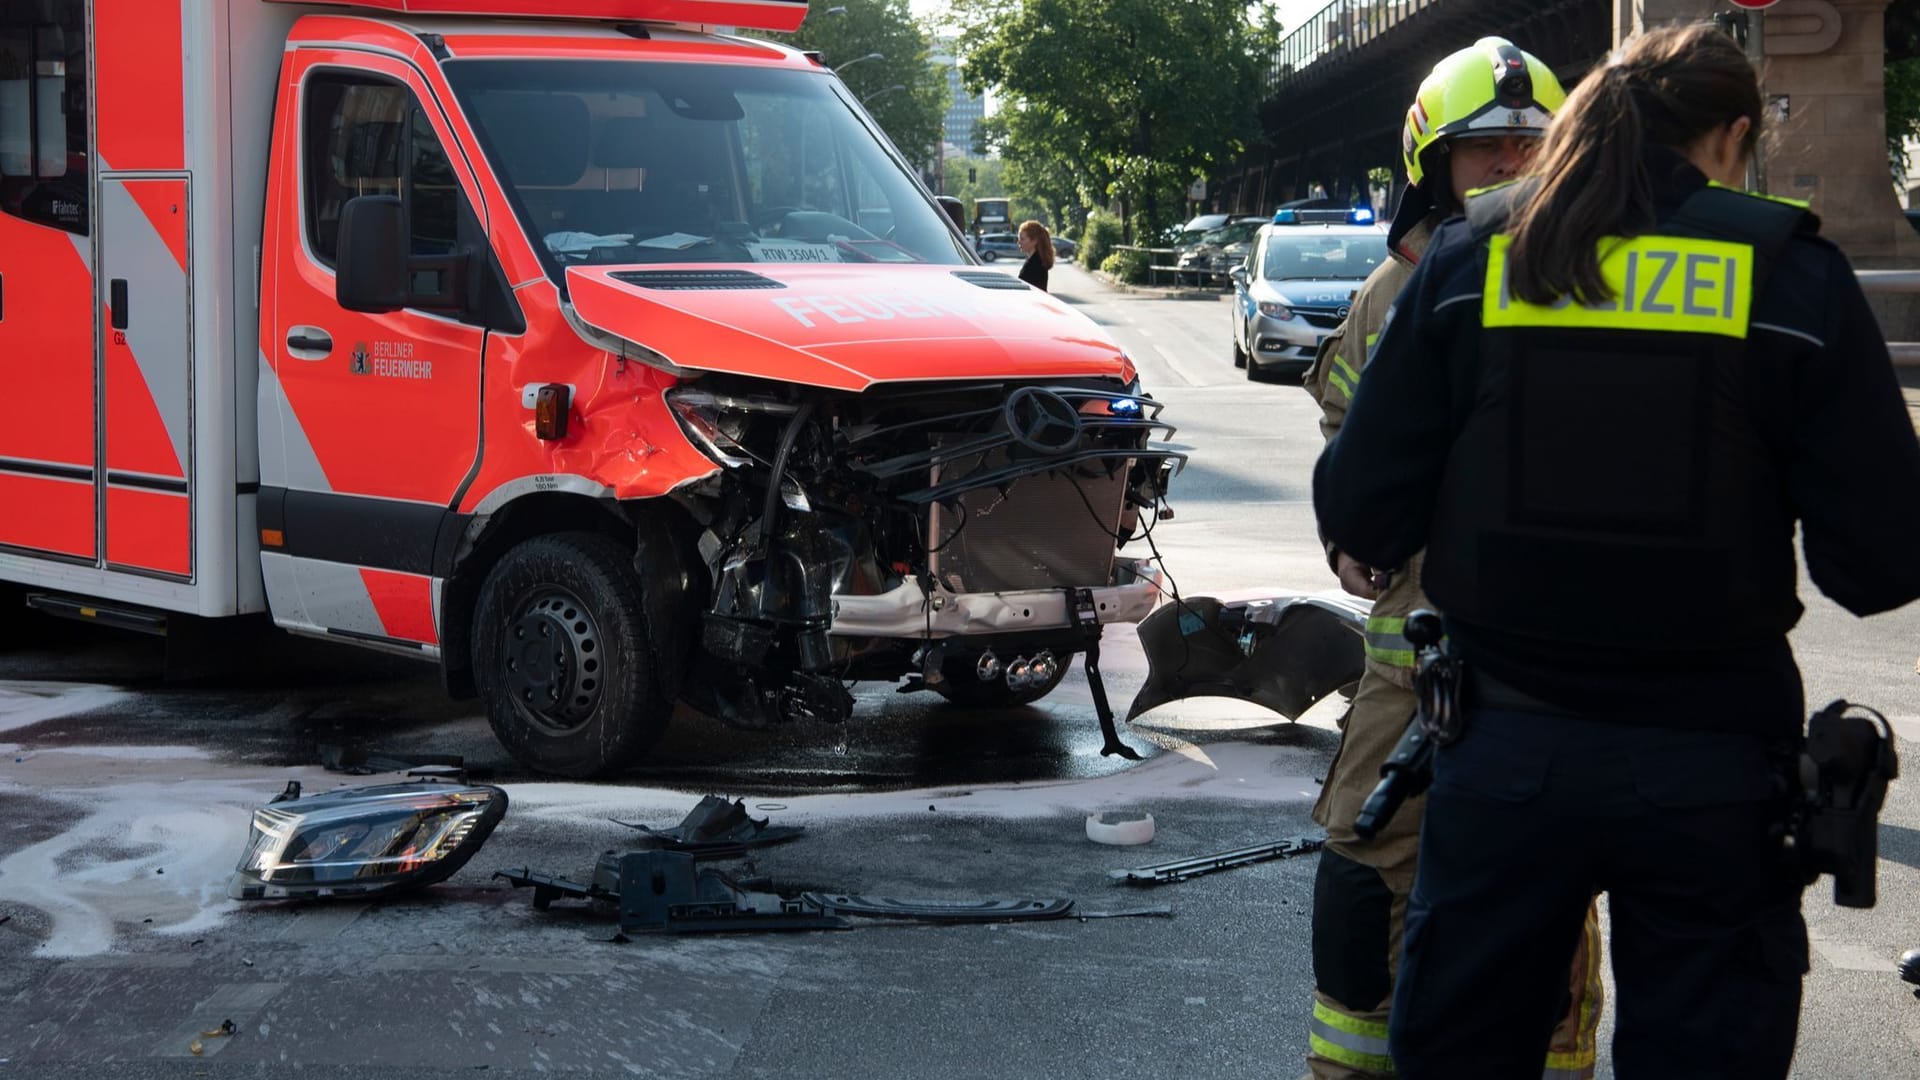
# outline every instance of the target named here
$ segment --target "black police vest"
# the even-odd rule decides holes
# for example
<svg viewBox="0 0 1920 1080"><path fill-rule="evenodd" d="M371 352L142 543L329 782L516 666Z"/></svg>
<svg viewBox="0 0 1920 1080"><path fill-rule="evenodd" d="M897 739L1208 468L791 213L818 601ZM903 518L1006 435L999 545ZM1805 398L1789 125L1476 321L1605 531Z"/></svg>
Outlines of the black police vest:
<svg viewBox="0 0 1920 1080"><path fill-rule="evenodd" d="M1655 650L1716 650L1776 641L1798 619L1793 513L1785 497L1785 433L1763 431L1750 404L1748 322L1755 296L1793 234L1816 221L1799 207L1712 187L1694 194L1654 234L1602 244L1602 269L1617 295L1604 305L1532 305L1512 296L1506 286L1505 207L1524 187L1477 197L1468 208L1487 259L1476 398L1449 456L1430 537L1424 583L1441 610L1469 624L1548 641Z"/></svg>

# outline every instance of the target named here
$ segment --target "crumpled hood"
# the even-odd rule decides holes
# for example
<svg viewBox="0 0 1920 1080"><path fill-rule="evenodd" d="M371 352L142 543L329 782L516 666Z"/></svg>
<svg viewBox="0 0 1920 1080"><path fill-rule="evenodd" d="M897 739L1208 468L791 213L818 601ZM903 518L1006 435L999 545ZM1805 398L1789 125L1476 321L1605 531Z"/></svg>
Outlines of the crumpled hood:
<svg viewBox="0 0 1920 1080"><path fill-rule="evenodd" d="M861 264L662 265L571 267L566 270L571 303L579 319L591 328L656 352L674 366L855 391L888 381L1100 376L1132 380L1134 366L1094 323L1059 300L996 271L960 266Z"/></svg>

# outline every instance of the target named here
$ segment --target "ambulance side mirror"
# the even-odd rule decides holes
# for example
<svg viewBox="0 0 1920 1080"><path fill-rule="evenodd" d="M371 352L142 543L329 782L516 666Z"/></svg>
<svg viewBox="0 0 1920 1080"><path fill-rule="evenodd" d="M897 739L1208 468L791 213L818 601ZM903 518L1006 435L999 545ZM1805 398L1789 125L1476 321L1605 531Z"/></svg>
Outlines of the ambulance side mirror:
<svg viewBox="0 0 1920 1080"><path fill-rule="evenodd" d="M340 217L336 267L336 301L346 310L371 313L393 312L407 306L409 287L406 222L400 198L389 194L354 197L345 203Z"/></svg>
<svg viewBox="0 0 1920 1080"><path fill-rule="evenodd" d="M463 251L440 255L409 255L409 231L403 205L397 196L379 195L351 198L342 208L336 270L336 300L343 309L371 313L383 313L409 308L443 311L465 311L470 307L468 292L471 252Z"/></svg>
<svg viewBox="0 0 1920 1080"><path fill-rule="evenodd" d="M967 232L966 212L963 203L956 197L942 195L935 197L939 204L962 233Z"/></svg>

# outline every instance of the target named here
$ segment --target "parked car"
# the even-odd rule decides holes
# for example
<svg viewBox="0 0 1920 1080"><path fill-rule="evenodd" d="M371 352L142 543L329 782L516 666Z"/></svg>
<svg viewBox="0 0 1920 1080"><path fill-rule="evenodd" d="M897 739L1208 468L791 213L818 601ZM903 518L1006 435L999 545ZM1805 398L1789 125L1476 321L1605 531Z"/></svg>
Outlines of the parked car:
<svg viewBox="0 0 1920 1080"><path fill-rule="evenodd" d="M1070 260L1074 259L1077 254L1077 242L1062 236L1054 235L1052 241L1056 256L1061 259Z"/></svg>
<svg viewBox="0 0 1920 1080"><path fill-rule="evenodd" d="M1269 218L1262 216L1235 217L1222 226L1205 232L1198 243L1178 255L1176 264L1182 272L1181 277L1196 282L1224 282L1230 267L1244 263L1249 246L1261 227L1269 223ZM1193 277L1188 279L1187 271L1192 271Z"/></svg>
<svg viewBox="0 0 1920 1080"><path fill-rule="evenodd" d="M1235 367L1244 367L1250 380L1271 372L1301 376L1311 364L1321 341L1347 317L1354 294L1368 275L1388 258L1385 227L1374 225L1324 224L1264 225L1244 262L1230 271L1235 293L1232 309L1232 350Z"/></svg>
<svg viewBox="0 0 1920 1080"><path fill-rule="evenodd" d="M982 234L976 244L976 250L982 260L988 262L993 262L1002 257L1023 258L1024 254L1020 250L1016 234L1009 232Z"/></svg>

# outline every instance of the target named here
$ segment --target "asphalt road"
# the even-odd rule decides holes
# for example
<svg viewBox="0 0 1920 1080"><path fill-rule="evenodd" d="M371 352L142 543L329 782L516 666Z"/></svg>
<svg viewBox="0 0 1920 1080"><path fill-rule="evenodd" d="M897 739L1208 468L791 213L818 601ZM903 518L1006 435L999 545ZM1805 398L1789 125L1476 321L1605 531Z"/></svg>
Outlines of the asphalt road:
<svg viewBox="0 0 1920 1080"><path fill-rule="evenodd" d="M438 1077L455 1072L517 1077L563 1071L666 1077L1229 1077L1300 1074L1310 977L1306 932L1314 857L1268 862L1144 892L1112 884L1109 870L1313 832L1306 815L1335 743L1333 703L1292 725L1238 702L1183 702L1150 713L1125 734L1147 760L1104 759L1085 682L1077 673L1040 707L993 715L863 686L857 717L844 725L743 733L680 716L654 762L616 785L543 783L506 760L471 703L443 701L431 672L350 649L304 645L288 666L188 685L161 683L154 642L46 624L0 661L0 1077ZM1179 515L1155 534L1169 572L1186 595L1330 587L1313 530L1307 474L1319 446L1312 405L1296 386L1250 383L1230 366L1224 302L1114 292L1067 264L1054 270L1054 286L1127 346L1194 459L1172 494ZM560 905L545 913L489 874L516 865L574 874L634 834L609 819L671 825L706 792L737 796L777 823L805 825L804 838L759 854L752 867L779 886L914 897L1070 897L1090 913L1165 904L1172 915L979 926L874 926L846 931L610 941L610 923ZM514 808L477 858L444 886L391 903L231 904L223 894L251 809L297 778L312 791L360 781L317 768L325 745L456 754L511 793ZM1920 942L1920 799L1896 786L1882 827L1881 906L1867 913L1834 908L1822 883L1806 905L1816 941L1795 1075L1904 1078L1920 1074L1920 1007L1890 973L1896 956ZM1813 701L1840 695L1880 705L1909 739L1919 737L1920 611L1857 622L1803 587L1809 612L1795 638ZM1084 838L1084 816L1108 808L1151 811L1159 833L1144 849L1102 848ZM1136 641L1110 633L1104 666L1115 702L1129 701L1145 671ZM1683 596L1647 595L1649 617L1702 617ZM239 1031L229 1039L199 1036L230 1018Z"/></svg>

